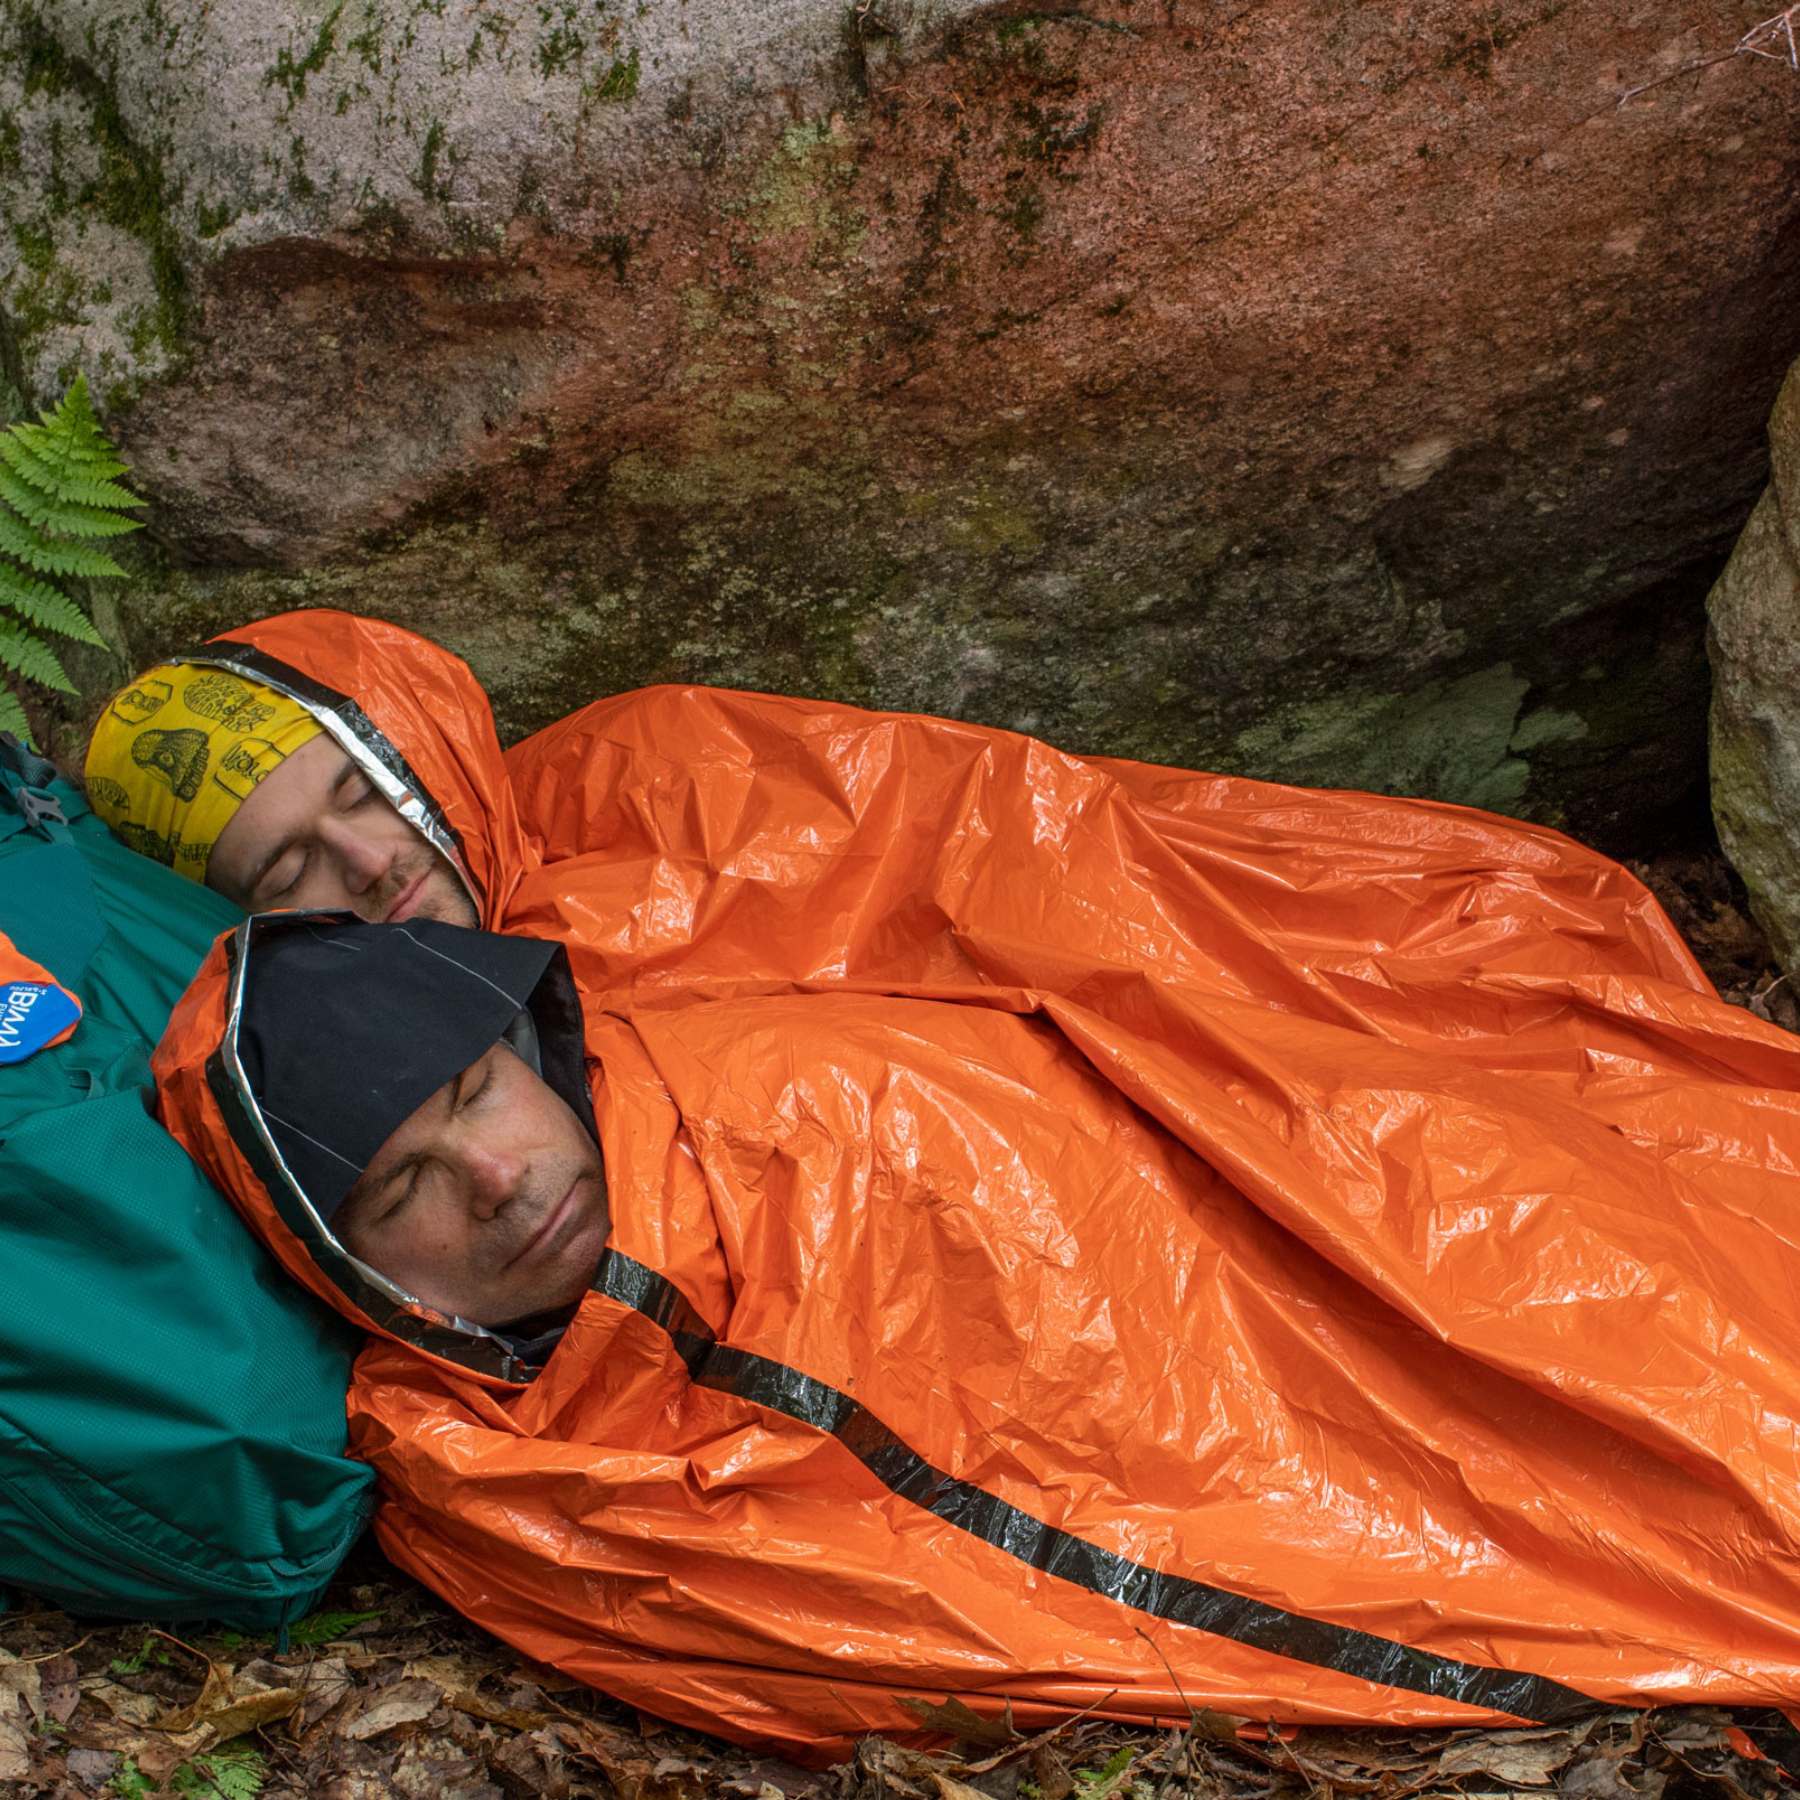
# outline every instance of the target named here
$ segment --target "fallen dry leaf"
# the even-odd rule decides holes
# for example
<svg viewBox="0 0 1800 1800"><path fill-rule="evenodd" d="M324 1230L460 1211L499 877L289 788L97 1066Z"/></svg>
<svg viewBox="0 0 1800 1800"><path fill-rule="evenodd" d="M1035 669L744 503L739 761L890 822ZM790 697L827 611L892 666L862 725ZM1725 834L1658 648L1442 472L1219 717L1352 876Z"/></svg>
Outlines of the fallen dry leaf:
<svg viewBox="0 0 1800 1800"><path fill-rule="evenodd" d="M82 1694L96 1700L123 1723L135 1726L148 1725L157 1715L161 1708L153 1697L138 1693L105 1676L90 1676L82 1679L80 1686Z"/></svg>
<svg viewBox="0 0 1800 1800"><path fill-rule="evenodd" d="M403 1755L396 1764L392 1777L392 1792L406 1800L505 1800L504 1790L489 1779L487 1771L479 1760L465 1754L438 1755L423 1751L414 1751Z"/></svg>
<svg viewBox="0 0 1800 1800"><path fill-rule="evenodd" d="M940 1770L933 1772L930 1778L938 1800L990 1800L983 1792Z"/></svg>
<svg viewBox="0 0 1800 1800"><path fill-rule="evenodd" d="M179 1765L211 1748L219 1740L209 1729L203 1727L180 1734L162 1732L142 1737L129 1750L143 1776L160 1785Z"/></svg>
<svg viewBox="0 0 1800 1800"><path fill-rule="evenodd" d="M642 1739L586 1719L567 1719L552 1727L567 1749L597 1764L621 1800L638 1800L652 1783L654 1766Z"/></svg>
<svg viewBox="0 0 1800 1800"><path fill-rule="evenodd" d="M496 1773L512 1777L509 1783L517 1792L546 1796L548 1800L559 1800L569 1792L570 1783L564 1767L565 1753L562 1742L554 1729L544 1728L529 1734L521 1734L505 1741L492 1756L491 1765Z"/></svg>
<svg viewBox="0 0 1800 1800"><path fill-rule="evenodd" d="M993 1748L1011 1744L1019 1737L1008 1717L1001 1720L985 1718L975 1712L959 1698L952 1696L939 1703L903 1696L899 1702L927 1730L943 1733L959 1741L980 1744Z"/></svg>
<svg viewBox="0 0 1800 1800"><path fill-rule="evenodd" d="M651 1771L651 1780L659 1786L667 1784L682 1789L690 1787L696 1782L703 1783L709 1778L711 1772L709 1766L686 1756L664 1755L656 1761Z"/></svg>
<svg viewBox="0 0 1800 1800"><path fill-rule="evenodd" d="M203 1715L227 1703L232 1693L231 1668L209 1661L200 1692L192 1701L181 1707L170 1710L151 1722L154 1728L174 1733L184 1733L193 1729Z"/></svg>
<svg viewBox="0 0 1800 1800"><path fill-rule="evenodd" d="M67 1726L80 1700L79 1669L74 1657L64 1653L40 1664L41 1690L44 1709L50 1719Z"/></svg>
<svg viewBox="0 0 1800 1800"><path fill-rule="evenodd" d="M281 1671L302 1691L302 1701L290 1725L290 1731L299 1734L309 1730L351 1692L354 1681L343 1657L318 1657L301 1668Z"/></svg>
<svg viewBox="0 0 1800 1800"><path fill-rule="evenodd" d="M1041 1800L1063 1800L1074 1791L1076 1784L1073 1776L1059 1752L1049 1745L1040 1745L1031 1752L1029 1763L1033 1779L1040 1791Z"/></svg>
<svg viewBox="0 0 1800 1800"><path fill-rule="evenodd" d="M31 1767L30 1732L26 1723L27 1711L23 1698L10 1691L0 1695L0 1782L24 1784Z"/></svg>
<svg viewBox="0 0 1800 1800"><path fill-rule="evenodd" d="M336 1723L335 1735L361 1741L425 1719L443 1703L442 1692L434 1682L403 1678L374 1691Z"/></svg>
<svg viewBox="0 0 1800 1800"><path fill-rule="evenodd" d="M0 1696L16 1696L30 1712L34 1720L40 1724L45 1716L42 1688L41 1666L0 1650Z"/></svg>
<svg viewBox="0 0 1800 1800"><path fill-rule="evenodd" d="M1195 1734L1213 1741L1224 1742L1236 1741L1250 1720L1210 1709L1195 1709L1192 1718L1192 1724Z"/></svg>
<svg viewBox="0 0 1800 1800"><path fill-rule="evenodd" d="M1684 1748L1723 1748L1728 1746L1727 1733L1731 1726L1730 1716L1719 1708L1684 1708L1677 1716L1657 1715L1649 1723L1649 1733L1668 1746Z"/></svg>
<svg viewBox="0 0 1800 1800"><path fill-rule="evenodd" d="M386 1774L346 1771L335 1776L319 1790L319 1800L393 1800L393 1785Z"/></svg>
<svg viewBox="0 0 1800 1800"><path fill-rule="evenodd" d="M115 1752L78 1747L69 1751L68 1762L70 1774L88 1790L98 1791L109 1783L119 1766L120 1758Z"/></svg>
<svg viewBox="0 0 1800 1800"><path fill-rule="evenodd" d="M256 1729L288 1719L298 1710L305 1696L301 1689L291 1687L275 1689L253 1689L234 1696L231 1701L197 1721L198 1725L211 1730L216 1741L222 1742Z"/></svg>
<svg viewBox="0 0 1800 1800"><path fill-rule="evenodd" d="M1661 1771L1639 1771L1636 1784L1626 1780L1621 1770L1622 1755L1611 1754L1602 1749L1590 1748L1563 1770L1557 1786L1559 1796L1569 1800L1660 1800L1669 1776Z"/></svg>
<svg viewBox="0 0 1800 1800"><path fill-rule="evenodd" d="M154 1722L155 1728L183 1737L203 1731L212 1743L222 1742L255 1729L287 1719L295 1713L304 1698L303 1690L295 1685L268 1686L259 1671L275 1667L265 1663L238 1672L223 1664L211 1663L200 1693L194 1701Z"/></svg>
<svg viewBox="0 0 1800 1800"><path fill-rule="evenodd" d="M401 1672L404 1678L430 1680L447 1693L460 1688L475 1688L486 1671L468 1658L454 1655L434 1655L406 1659Z"/></svg>
<svg viewBox="0 0 1800 1800"><path fill-rule="evenodd" d="M856 1766L876 1784L875 1792L899 1795L904 1800L940 1800L935 1778L942 1772L940 1760L924 1752L905 1748L879 1736L863 1739L856 1752Z"/></svg>
<svg viewBox="0 0 1800 1800"><path fill-rule="evenodd" d="M1571 1760L1575 1746L1561 1736L1548 1741L1520 1742L1497 1736L1485 1737L1449 1746L1438 1761L1437 1774L1444 1777L1481 1773L1489 1774L1512 1786L1548 1786L1554 1773Z"/></svg>
<svg viewBox="0 0 1800 1800"><path fill-rule="evenodd" d="M483 1696L477 1691L479 1682L487 1670L471 1665L467 1659L449 1656L409 1659L402 1672L408 1678L429 1680L439 1687L445 1703L471 1716L522 1731L535 1731L549 1722L549 1714L541 1709L512 1705Z"/></svg>

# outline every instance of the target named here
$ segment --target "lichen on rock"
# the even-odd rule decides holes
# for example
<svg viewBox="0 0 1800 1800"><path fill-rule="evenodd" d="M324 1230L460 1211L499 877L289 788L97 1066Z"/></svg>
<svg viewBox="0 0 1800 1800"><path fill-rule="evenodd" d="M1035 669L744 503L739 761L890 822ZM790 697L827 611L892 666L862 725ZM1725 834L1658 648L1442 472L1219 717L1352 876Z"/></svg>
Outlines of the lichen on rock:
<svg viewBox="0 0 1800 1800"><path fill-rule="evenodd" d="M1722 845L1745 882L1755 914L1788 972L1800 974L1800 363L1787 376L1770 421L1771 478L1709 599L1714 684L1711 725L1713 807Z"/></svg>

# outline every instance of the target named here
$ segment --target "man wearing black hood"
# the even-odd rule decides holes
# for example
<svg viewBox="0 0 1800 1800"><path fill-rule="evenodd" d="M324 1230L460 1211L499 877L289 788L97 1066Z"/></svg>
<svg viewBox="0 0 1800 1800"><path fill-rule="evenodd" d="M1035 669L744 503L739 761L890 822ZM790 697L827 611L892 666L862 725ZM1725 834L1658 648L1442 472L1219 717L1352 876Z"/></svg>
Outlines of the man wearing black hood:
<svg viewBox="0 0 1800 1800"><path fill-rule="evenodd" d="M1598 1706L1790 1704L1800 1692L1800 1458L1792 1320L1800 1279L1800 1047L1762 1022L1675 987L1572 992L1538 971L1500 973L1461 996L1488 1036L1384 1036L1373 978L1351 999L1310 964L1283 972L1277 1002L1194 957L1153 977L1061 955L1071 997L992 984L845 983L703 997L677 987L577 994L560 946L430 925L283 913L251 916L208 958L156 1054L160 1113L294 1276L369 1332L349 1394L350 1447L378 1468L382 1548L524 1654L662 1716L806 1755L840 1755L859 1733L916 1728L913 1702L945 1697L1031 1729L1088 1706L1141 1720L1179 1718L1190 1703L1264 1719L1439 1724L1577 1720ZM1095 916L1073 872L1056 907Z"/></svg>
<svg viewBox="0 0 1800 1800"><path fill-rule="evenodd" d="M564 953L550 942L465 931L427 920L377 927L340 912L264 920L235 1038L245 1082L263 1122L265 1148L291 1178L277 1189L306 1206L369 1278L426 1308L521 1340L553 1333L590 1285L609 1229L606 1190ZM221 1065L214 1086L231 1092Z"/></svg>

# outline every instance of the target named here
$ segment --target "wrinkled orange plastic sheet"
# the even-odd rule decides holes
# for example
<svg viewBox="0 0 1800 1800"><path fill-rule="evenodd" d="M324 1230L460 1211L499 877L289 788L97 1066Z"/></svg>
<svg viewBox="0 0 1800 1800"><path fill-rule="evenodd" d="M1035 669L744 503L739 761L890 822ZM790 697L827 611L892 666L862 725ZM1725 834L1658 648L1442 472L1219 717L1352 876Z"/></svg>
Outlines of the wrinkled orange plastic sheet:
<svg viewBox="0 0 1800 1800"><path fill-rule="evenodd" d="M1548 831L1455 808L1076 759L1006 732L763 696L664 688L605 700L500 759L479 694L458 663L392 628L300 615L237 635L359 706L460 836L495 927L562 938L581 987L615 1226L597 1286L541 1375L513 1385L379 1336L358 1363L352 1438L383 1474L382 1541L394 1558L514 1645L655 1713L799 1755L836 1755L859 1732L917 1729L902 1700L949 1697L1029 1723L1088 1706L1122 1718L1184 1718L1188 1703L1269 1720L1563 1720L1598 1702L1791 1703L1800 1693L1796 1320L1800 1060L1788 1035L1718 1001L1650 896L1618 866ZM216 957L158 1056L167 1119L303 1281L354 1314L234 1145L204 1076L224 1015Z"/></svg>

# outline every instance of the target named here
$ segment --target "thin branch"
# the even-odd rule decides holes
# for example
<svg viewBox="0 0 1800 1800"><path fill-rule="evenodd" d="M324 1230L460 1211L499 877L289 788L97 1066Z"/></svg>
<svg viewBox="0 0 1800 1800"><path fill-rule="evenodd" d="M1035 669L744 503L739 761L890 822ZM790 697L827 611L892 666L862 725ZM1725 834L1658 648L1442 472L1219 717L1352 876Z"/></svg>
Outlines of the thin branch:
<svg viewBox="0 0 1800 1800"><path fill-rule="evenodd" d="M152 1634L163 1639L204 1662L209 1671L214 1667L214 1659L204 1651L169 1632L158 1627L148 1627Z"/></svg>
<svg viewBox="0 0 1800 1800"><path fill-rule="evenodd" d="M1661 87L1682 77L1743 55L1753 55L1786 62L1800 73L1800 43L1796 39L1796 16L1800 14L1799 3L1753 27L1731 48L1686 63L1660 77L1630 89L1618 97L1615 105L1620 108L1637 96ZM1772 49L1764 47L1780 40L1786 47Z"/></svg>

